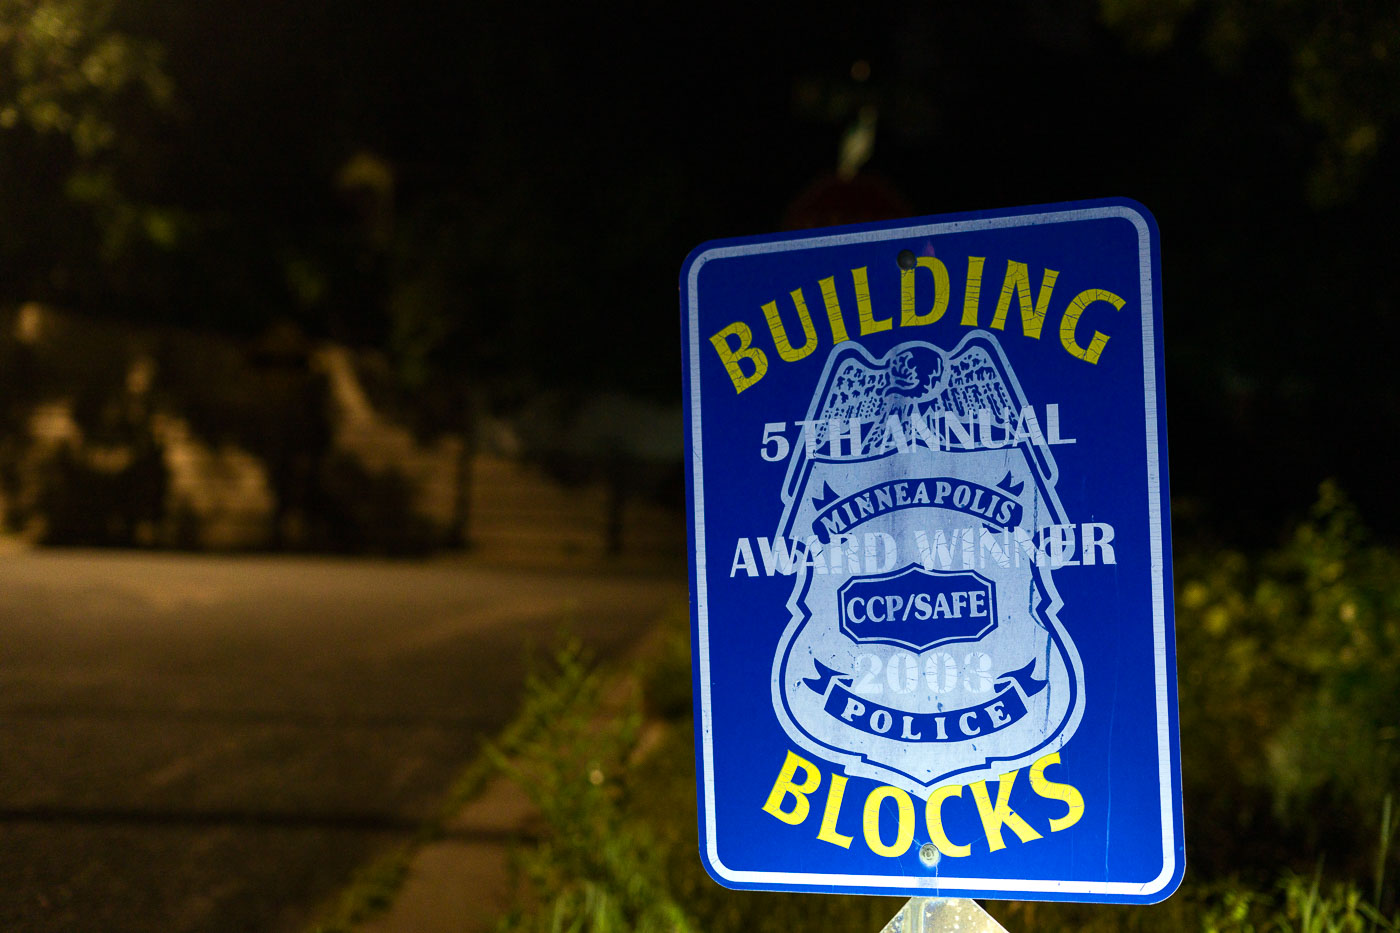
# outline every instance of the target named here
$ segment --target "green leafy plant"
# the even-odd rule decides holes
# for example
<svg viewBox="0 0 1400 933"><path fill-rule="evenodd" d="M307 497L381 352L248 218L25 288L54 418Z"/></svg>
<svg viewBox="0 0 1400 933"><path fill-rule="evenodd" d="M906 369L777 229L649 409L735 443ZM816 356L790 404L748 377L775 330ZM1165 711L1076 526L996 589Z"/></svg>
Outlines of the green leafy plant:
<svg viewBox="0 0 1400 933"><path fill-rule="evenodd" d="M1370 542L1353 508L1334 486L1325 483L1311 515L1281 548L1259 557L1228 551L1196 551L1178 561L1177 631L1183 766L1195 850L1211 873L1241 864L1303 870L1321 853L1342 872L1360 877L1373 841L1382 838L1385 859L1393 859L1388 836L1376 822L1386 795L1400 783L1394 698L1400 695L1400 552ZM1196 739L1210 735L1209 749Z"/></svg>
<svg viewBox="0 0 1400 933"><path fill-rule="evenodd" d="M532 676L527 684L527 698L518 724L502 743L489 747L487 755L526 792L550 831L537 847L518 852L517 867L528 891L523 904L504 919L502 930L598 933L622 930L687 932L694 928L683 909L673 900L654 854L657 846L647 826L627 817L625 769L636 749L641 724L640 699L635 689L608 696L608 682L574 641L554 653L549 674Z"/></svg>

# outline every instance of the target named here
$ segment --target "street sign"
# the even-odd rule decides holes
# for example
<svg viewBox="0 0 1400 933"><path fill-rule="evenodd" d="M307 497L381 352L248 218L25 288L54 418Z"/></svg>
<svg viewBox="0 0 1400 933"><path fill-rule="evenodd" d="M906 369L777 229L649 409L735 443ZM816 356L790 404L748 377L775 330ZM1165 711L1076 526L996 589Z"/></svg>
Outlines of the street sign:
<svg viewBox="0 0 1400 933"><path fill-rule="evenodd" d="M1184 869L1172 606L1158 240L1152 215L1135 202L1115 199L863 225L704 243L688 257L681 275L701 855L711 876L729 887L969 897L1151 903L1175 891Z"/></svg>

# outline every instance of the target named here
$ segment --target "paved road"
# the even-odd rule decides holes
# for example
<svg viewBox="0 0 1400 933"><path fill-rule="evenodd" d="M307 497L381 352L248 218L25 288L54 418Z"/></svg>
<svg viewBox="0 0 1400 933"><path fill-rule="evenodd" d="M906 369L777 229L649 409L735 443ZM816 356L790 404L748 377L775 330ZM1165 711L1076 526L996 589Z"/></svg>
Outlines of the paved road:
<svg viewBox="0 0 1400 933"><path fill-rule="evenodd" d="M410 832L433 811L455 772L514 712L523 675L522 647L550 645L562 623L605 656L626 650L662 610L685 599L678 579L525 573L459 565L90 552L30 552L0 557L0 930L296 931L366 857Z"/></svg>

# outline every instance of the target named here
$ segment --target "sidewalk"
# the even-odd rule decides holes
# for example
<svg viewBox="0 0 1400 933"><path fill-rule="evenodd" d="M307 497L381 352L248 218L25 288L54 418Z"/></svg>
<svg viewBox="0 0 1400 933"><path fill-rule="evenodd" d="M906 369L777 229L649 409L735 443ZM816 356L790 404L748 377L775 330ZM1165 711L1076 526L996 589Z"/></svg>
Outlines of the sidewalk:
<svg viewBox="0 0 1400 933"><path fill-rule="evenodd" d="M509 857L514 846L528 845L542 836L546 827L522 788L494 768L480 790L468 798L459 811L445 820L441 833L410 852L406 873L387 910L354 927L355 933L491 933L511 902ZM660 654L665 633L659 625L640 638L608 677L608 692L617 700L630 691L639 690L633 661ZM660 728L644 728L638 742L637 755L646 754L655 744Z"/></svg>
<svg viewBox="0 0 1400 933"><path fill-rule="evenodd" d="M508 852L513 841L531 838L536 831L534 813L523 792L506 777L497 776L446 825L444 837L421 846L411 857L407 877L388 911L360 927L361 933L490 933L509 902Z"/></svg>

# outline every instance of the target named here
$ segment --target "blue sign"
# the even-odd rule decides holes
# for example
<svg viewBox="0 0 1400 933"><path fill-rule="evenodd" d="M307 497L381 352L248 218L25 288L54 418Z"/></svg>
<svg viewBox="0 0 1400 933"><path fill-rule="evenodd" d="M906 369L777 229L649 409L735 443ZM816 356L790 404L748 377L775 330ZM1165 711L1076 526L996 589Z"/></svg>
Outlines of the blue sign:
<svg viewBox="0 0 1400 933"><path fill-rule="evenodd" d="M1161 901L1178 887L1184 867L1172 604L1158 236L1151 214L1134 202L1115 199L864 225L705 243L688 257L681 275L701 855L713 878L735 888L1141 903Z"/></svg>

